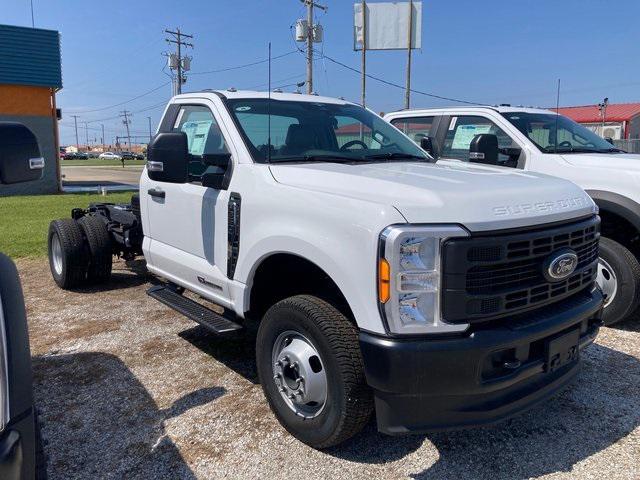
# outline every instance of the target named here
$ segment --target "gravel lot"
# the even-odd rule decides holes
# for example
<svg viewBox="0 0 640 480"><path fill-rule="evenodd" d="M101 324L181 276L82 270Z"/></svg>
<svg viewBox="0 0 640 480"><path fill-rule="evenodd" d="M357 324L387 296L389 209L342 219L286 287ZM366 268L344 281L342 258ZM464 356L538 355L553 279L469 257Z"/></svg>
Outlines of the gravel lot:
<svg viewBox="0 0 640 480"><path fill-rule="evenodd" d="M134 272L117 262L112 282L98 291L62 292L52 282L45 259L18 261L26 296L34 363L36 401L41 411L51 479L128 478L202 478L312 478L517 479L531 478L640 479L640 323L603 329L596 344L586 350L583 370L572 388L524 415L495 427L460 432L393 438L379 435L372 423L350 443L326 452L316 452L288 435L272 416L257 382L253 352L253 332L234 340L219 339L144 294L154 281L138 263Z"/></svg>

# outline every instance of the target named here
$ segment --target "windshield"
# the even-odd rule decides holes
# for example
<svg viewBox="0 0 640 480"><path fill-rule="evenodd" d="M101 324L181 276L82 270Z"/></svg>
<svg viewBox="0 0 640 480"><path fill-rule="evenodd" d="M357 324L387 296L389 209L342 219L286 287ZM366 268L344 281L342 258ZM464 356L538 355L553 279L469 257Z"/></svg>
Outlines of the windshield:
<svg viewBox="0 0 640 480"><path fill-rule="evenodd" d="M357 105L349 104L344 105L301 101L287 101L260 99L228 99L228 104L237 121L254 158L257 162L320 161L360 162L365 161L427 161L431 158L408 138L382 119Z"/></svg>
<svg viewBox="0 0 640 480"><path fill-rule="evenodd" d="M510 112L503 114L516 128L524 134L542 151L546 153L554 153L617 152L621 151L587 128L562 115L539 113Z"/></svg>

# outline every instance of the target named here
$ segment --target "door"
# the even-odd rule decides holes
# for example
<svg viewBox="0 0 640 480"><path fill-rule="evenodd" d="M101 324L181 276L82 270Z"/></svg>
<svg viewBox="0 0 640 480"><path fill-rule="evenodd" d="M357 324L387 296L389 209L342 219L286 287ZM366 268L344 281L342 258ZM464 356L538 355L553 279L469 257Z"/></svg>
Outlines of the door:
<svg viewBox="0 0 640 480"><path fill-rule="evenodd" d="M145 185L149 192L147 196L148 230L145 234L150 238L151 270L174 282L226 306L228 302L228 293L226 273L227 249L227 222L228 192L201 186L201 176L208 169L200 160L203 154L227 152L227 144L210 105L185 104L174 110L175 120L164 124L163 131L186 132L190 156L189 167L189 182L178 184L149 180Z"/></svg>
<svg viewBox="0 0 640 480"><path fill-rule="evenodd" d="M497 136L500 151L498 161L500 166L524 168L524 151L515 140L490 119L479 115L459 115L450 117L448 126L446 130L440 151L440 156L445 159L456 159L468 162L470 144L475 135L482 134L493 134Z"/></svg>

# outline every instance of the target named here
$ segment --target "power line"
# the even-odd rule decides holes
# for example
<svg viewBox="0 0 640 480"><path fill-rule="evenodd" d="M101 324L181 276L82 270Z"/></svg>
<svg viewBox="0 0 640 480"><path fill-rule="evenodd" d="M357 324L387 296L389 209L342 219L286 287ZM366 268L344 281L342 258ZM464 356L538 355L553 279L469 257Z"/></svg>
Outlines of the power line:
<svg viewBox="0 0 640 480"><path fill-rule="evenodd" d="M241 65L229 67L213 70L198 72L192 72L191 75L202 75L207 74L220 73L235 70L246 68L257 65L267 63L270 59L265 59ZM282 54L272 57L271 61L274 60L285 57L298 52L298 50L293 50Z"/></svg>
<svg viewBox="0 0 640 480"><path fill-rule="evenodd" d="M421 95L442 100L471 105L483 105L483 102L475 102L443 96L414 89L410 89L411 92ZM365 72L366 77L387 85L400 89L405 90L406 87L383 79ZM323 53L320 53L322 56L333 63L359 74L362 75L361 71L337 60Z"/></svg>
<svg viewBox="0 0 640 480"><path fill-rule="evenodd" d="M166 82L161 85L125 101L115 104L99 108L88 110L81 110L68 112L71 113L82 113L82 114L95 112L102 111L121 106L143 97L161 89L169 84L171 82Z"/></svg>

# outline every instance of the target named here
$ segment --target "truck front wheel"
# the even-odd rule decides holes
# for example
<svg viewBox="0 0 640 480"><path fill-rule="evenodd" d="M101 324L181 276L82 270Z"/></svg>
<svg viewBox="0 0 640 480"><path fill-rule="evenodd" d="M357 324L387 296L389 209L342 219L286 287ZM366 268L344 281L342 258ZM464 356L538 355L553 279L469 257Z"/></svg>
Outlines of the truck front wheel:
<svg viewBox="0 0 640 480"><path fill-rule="evenodd" d="M640 286L640 265L634 255L622 245L608 238L601 237L600 244L600 257L598 267L597 282L601 289L605 298L605 307L603 313L603 321L605 325L612 325L630 316L638 306Z"/></svg>
<svg viewBox="0 0 640 480"><path fill-rule="evenodd" d="M282 425L295 437L314 448L327 448L338 444L357 434L368 421L373 409L372 393L366 384L357 330L347 318L334 307L321 299L306 294L283 299L268 310L259 327L257 338L257 371L266 397L274 413Z"/></svg>

